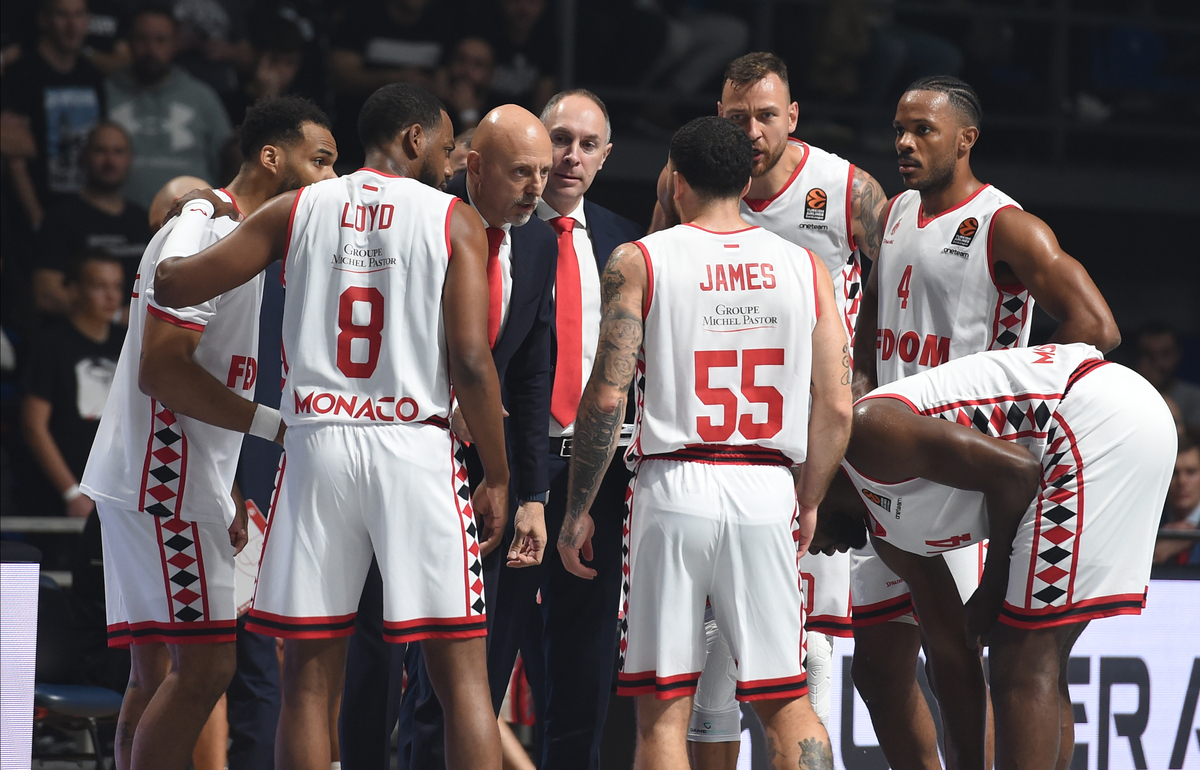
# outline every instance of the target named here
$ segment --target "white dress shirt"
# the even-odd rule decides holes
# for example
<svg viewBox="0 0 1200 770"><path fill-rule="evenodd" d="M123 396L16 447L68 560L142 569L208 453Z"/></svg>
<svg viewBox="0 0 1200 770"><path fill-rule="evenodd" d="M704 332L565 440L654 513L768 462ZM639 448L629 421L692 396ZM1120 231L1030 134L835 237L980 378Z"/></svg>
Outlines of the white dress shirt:
<svg viewBox="0 0 1200 770"><path fill-rule="evenodd" d="M511 241L511 224L502 222L501 228L504 232L504 237L499 249L498 258L501 266L502 286L502 293L501 316L497 340L503 336L510 313L513 280L512 276ZM469 186L467 192L467 203L479 213L484 222L485 226L492 226L470 199Z"/></svg>

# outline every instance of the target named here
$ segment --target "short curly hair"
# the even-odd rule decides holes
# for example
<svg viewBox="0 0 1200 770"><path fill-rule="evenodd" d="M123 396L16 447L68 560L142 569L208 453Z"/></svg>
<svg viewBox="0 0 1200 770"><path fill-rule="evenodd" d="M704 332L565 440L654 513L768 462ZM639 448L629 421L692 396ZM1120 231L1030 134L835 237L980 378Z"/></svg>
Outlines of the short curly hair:
<svg viewBox="0 0 1200 770"><path fill-rule="evenodd" d="M237 130L241 155L245 159L253 159L265 145L292 146L303 141L303 126L308 122L331 130L331 122L324 112L312 101L298 96L281 96L262 101L247 109L244 120Z"/></svg>
<svg viewBox="0 0 1200 770"><path fill-rule="evenodd" d="M711 116L694 119L679 129L672 138L669 157L674 167L700 196L715 199L739 198L751 175L753 159L753 144L744 131L727 119Z"/></svg>

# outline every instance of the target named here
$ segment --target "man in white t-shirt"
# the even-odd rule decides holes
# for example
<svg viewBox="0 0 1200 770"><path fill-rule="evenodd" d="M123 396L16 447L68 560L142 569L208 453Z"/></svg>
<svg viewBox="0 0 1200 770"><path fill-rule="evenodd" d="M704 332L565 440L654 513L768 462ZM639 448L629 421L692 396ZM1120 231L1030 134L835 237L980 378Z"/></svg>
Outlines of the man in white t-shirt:
<svg viewBox="0 0 1200 770"><path fill-rule="evenodd" d="M165 257L191 255L228 234L237 224L227 217L186 225L182 220L169 223L154 237L141 263L135 283L127 335L112 388L80 488L96 502L102 523L110 646L131 646L132 670L119 721L115 750L118 768L185 768L197 737L236 666L235 646L234 555L246 543L246 509L238 511L231 493L243 432L274 441L283 436L278 412L252 402L257 376L258 318L262 278L193 307L170 309L156 302L154 270ZM250 213L276 194L333 176L336 148L325 115L309 101L287 97L250 109L239 133L245 160L235 180L217 195L239 212Z"/></svg>

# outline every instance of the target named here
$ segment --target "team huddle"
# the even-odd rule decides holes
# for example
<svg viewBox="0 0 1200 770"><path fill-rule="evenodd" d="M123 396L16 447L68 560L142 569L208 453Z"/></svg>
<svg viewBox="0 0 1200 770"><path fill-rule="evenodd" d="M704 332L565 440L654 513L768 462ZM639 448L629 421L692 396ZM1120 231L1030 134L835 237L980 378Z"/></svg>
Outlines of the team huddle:
<svg viewBox="0 0 1200 770"><path fill-rule="evenodd" d="M902 95L893 125L904 192L889 201L874 178L843 159L790 137L798 118L782 60L757 52L730 64L715 117L695 119L674 133L648 236L626 228L601 254L602 213L546 185L562 154L594 152L559 129L598 120L591 142L609 147L603 102L584 90L558 95L540 119L510 104L486 115L472 142L464 178L450 179L454 127L439 101L419 87L392 84L374 93L358 116L365 168L338 178L328 119L300 99L266 101L246 116L261 140L228 189L188 194L146 250L133 293L129 333L82 487L97 503L104 536L110 644L131 646L134 663L117 736L118 768L180 768L235 666L234 552L246 543L246 520L230 495L243 433L284 444L247 630L284 639L277 768L328 768L331 722L372 558L382 578L382 638L421 646L407 685L440 705L445 735L428 767L501 768L500 702L525 620L495 586L511 592L535 564L549 576L525 582L547 660L543 767L596 767L614 651L618 694L637 697L636 768L735 768L744 703L763 721L772 767L833 768L827 725L834 639L854 636L853 677L892 768L940 768L936 728L915 676L924 649L950 767L1069 767L1074 718L1065 673L1072 645L1090 620L1143 609L1157 524L1174 463L1175 427L1165 402L1140 375L1102 358L1120 339L1104 297L1046 225L969 169L982 111L972 88L951 77L924 78ZM281 261L284 285L281 410L253 403L263 271ZM559 627L592 611L569 590L597 599L595 647L564 645ZM1035 301L1059 324L1048 344L1026 348ZM574 685L554 676L561 663L599 673ZM521 387L526 370L553 376L553 387ZM534 242L558 255L536 263Z"/></svg>

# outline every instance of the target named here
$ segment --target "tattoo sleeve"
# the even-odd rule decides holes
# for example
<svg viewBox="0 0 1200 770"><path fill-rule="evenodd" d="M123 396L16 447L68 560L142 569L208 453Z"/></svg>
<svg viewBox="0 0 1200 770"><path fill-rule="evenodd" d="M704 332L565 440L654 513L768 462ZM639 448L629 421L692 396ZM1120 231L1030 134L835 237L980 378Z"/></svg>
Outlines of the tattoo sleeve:
<svg viewBox="0 0 1200 770"><path fill-rule="evenodd" d="M886 207L887 198L878 182L861 169L855 168L851 192L852 206L856 242L863 254L873 261L877 258L882 237L881 230L883 224L880 220Z"/></svg>
<svg viewBox="0 0 1200 770"><path fill-rule="evenodd" d="M622 246L612 255L601 279L603 312L597 352L591 375L580 402L576 419L569 479L565 522L559 540L569 544L572 525L590 506L618 443L627 400L627 391L633 378L643 335L643 323L640 311L623 290L628 282L622 265L629 259L641 256L637 248Z"/></svg>

